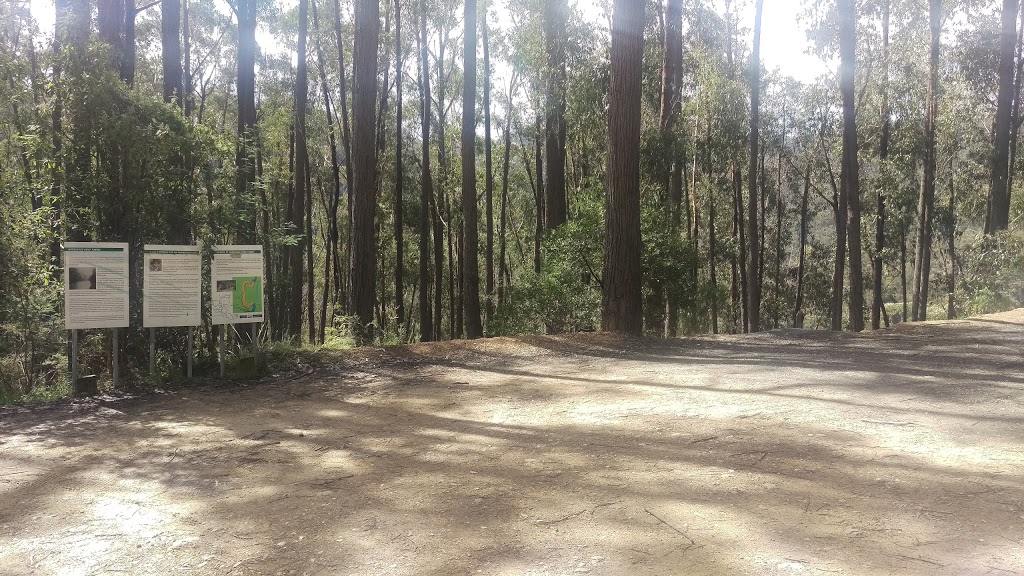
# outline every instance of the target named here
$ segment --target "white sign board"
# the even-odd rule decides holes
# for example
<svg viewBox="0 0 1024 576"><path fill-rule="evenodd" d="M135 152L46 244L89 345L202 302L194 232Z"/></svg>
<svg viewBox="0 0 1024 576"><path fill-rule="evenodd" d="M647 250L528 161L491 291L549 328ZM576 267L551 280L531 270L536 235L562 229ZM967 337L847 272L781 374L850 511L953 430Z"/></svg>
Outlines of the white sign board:
<svg viewBox="0 0 1024 576"><path fill-rule="evenodd" d="M120 328L129 326L129 271L127 243L108 243L64 242L64 255L65 324L67 329Z"/></svg>
<svg viewBox="0 0 1024 576"><path fill-rule="evenodd" d="M228 324L262 322L264 318L263 277L264 262L262 245L239 245L237 246L214 246L211 267L211 320L213 324Z"/></svg>
<svg viewBox="0 0 1024 576"><path fill-rule="evenodd" d="M145 328L154 327L196 326L201 325L201 255L199 246L182 246L146 245L144 249L143 324Z"/></svg>

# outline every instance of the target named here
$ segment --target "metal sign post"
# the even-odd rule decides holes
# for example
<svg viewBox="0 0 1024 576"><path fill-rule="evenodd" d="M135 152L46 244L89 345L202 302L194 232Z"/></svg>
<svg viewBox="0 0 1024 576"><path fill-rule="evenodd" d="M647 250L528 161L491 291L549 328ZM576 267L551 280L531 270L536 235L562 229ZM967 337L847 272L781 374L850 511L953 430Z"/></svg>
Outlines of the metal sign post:
<svg viewBox="0 0 1024 576"><path fill-rule="evenodd" d="M259 323L252 323L252 351L254 370L257 366L257 362L259 346L258 340L259 332Z"/></svg>
<svg viewBox="0 0 1024 576"><path fill-rule="evenodd" d="M118 386L119 376L119 329L115 328L113 329L112 348L112 385L115 390Z"/></svg>
<svg viewBox="0 0 1024 576"><path fill-rule="evenodd" d="M225 339L226 325L221 323L219 331L220 335L219 349L220 365L220 377L224 379L225 373Z"/></svg>
<svg viewBox="0 0 1024 576"><path fill-rule="evenodd" d="M187 348L188 352L187 363L187 379L191 381L193 372L193 357L194 353L193 349L194 345L194 330L192 326L188 326Z"/></svg>
<svg viewBox="0 0 1024 576"><path fill-rule="evenodd" d="M156 375L155 366L155 328L150 328L150 332L149 365L149 372L151 377Z"/></svg>
<svg viewBox="0 0 1024 576"><path fill-rule="evenodd" d="M77 389L78 374L79 370L78 363L78 329L71 329L72 339L71 346L72 350L71 357L71 379L72 391Z"/></svg>

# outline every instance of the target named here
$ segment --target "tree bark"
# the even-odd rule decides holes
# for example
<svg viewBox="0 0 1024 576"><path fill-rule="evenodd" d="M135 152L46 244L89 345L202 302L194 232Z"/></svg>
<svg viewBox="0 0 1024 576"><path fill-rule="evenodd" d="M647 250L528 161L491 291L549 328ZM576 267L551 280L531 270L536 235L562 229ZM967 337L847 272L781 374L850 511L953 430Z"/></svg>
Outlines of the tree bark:
<svg viewBox="0 0 1024 576"><path fill-rule="evenodd" d="M462 260L464 319L467 339L475 339L483 336L481 318L479 286L478 241L478 214L476 184L476 46L477 31L476 0L465 0L464 21L465 27L463 111L461 140L462 144L462 181L463 241Z"/></svg>
<svg viewBox="0 0 1024 576"><path fill-rule="evenodd" d="M872 263L873 297L871 316L871 330L880 330L882 317L884 313L883 290L883 260L885 245L885 185L885 177L887 173L891 127L891 111L889 102L890 34L890 0L884 0L882 4L882 76L880 88L882 92L881 116L880 120L881 130L879 150L879 160L880 182L876 190L876 207L875 252Z"/></svg>
<svg viewBox="0 0 1024 576"><path fill-rule="evenodd" d="M396 61L395 68L396 90L396 164L394 208L394 233L396 249L395 279L395 297L397 324L398 331L401 331L402 323L405 317L404 288L404 252L403 191L404 187L403 144L403 77L404 61L401 40L401 0L394 0L395 20L395 55Z"/></svg>
<svg viewBox="0 0 1024 576"><path fill-rule="evenodd" d="M566 32L568 16L567 0L547 0L544 4L545 45L547 58L545 117L545 155L544 190L546 195L545 208L545 230L552 230L566 222L567 214L565 167L566 163L566 128L564 119L566 104L565 88L566 76Z"/></svg>
<svg viewBox="0 0 1024 576"><path fill-rule="evenodd" d="M490 103L491 89L490 53L486 3L482 20L484 76L484 84L483 105L485 129L484 133L485 145L485 215L486 219L485 282L486 301L485 312L485 325L489 327L494 313L495 295L493 194L494 184L492 150L491 123L491 107Z"/></svg>
<svg viewBox="0 0 1024 576"><path fill-rule="evenodd" d="M856 116L855 85L856 11L855 0L842 0L838 3L840 20L840 87L843 103L843 132L841 180L847 207L847 224L850 288L849 305L850 327L853 332L861 332L864 328L863 302L864 298L862 261L861 218L859 184L859 167Z"/></svg>
<svg viewBox="0 0 1024 576"><path fill-rule="evenodd" d="M236 8L238 23L237 83L237 126L238 144L236 150L236 207L242 218L239 240L250 241L255 240L254 217L246 207L246 198L251 194L255 180L254 156L257 145L256 130L255 77L256 44L255 33L257 22L257 0L238 0Z"/></svg>
<svg viewBox="0 0 1024 576"><path fill-rule="evenodd" d="M341 116L339 122L341 126L342 142L344 157L347 207L346 218L346 231L347 235L346 248L347 261L345 270L347 276L342 284L344 288L342 301L345 311L349 314L353 313L351 298L351 277L347 272L351 268L352 258L353 195L354 186L353 166L350 125L348 106L347 71L345 61L345 46L343 40L341 22L341 9L340 0L335 0L334 23L336 40L339 58L339 97L338 101Z"/></svg>
<svg viewBox="0 0 1024 576"><path fill-rule="evenodd" d="M369 344L374 338L373 325L376 293L375 289L377 269L375 233L375 217L378 187L377 172L378 166L375 117L378 63L378 51L380 36L379 2L375 0L355 0L354 80L353 99L353 180L352 259L350 266L353 310L357 319L356 338L358 344Z"/></svg>
<svg viewBox="0 0 1024 576"><path fill-rule="evenodd" d="M291 221L295 232L304 235L305 227L306 199L308 195L308 153L306 137L306 110L308 99L308 71L306 61L308 22L308 0L299 0L299 20L297 54L297 71L294 89L294 117L296 153L291 213ZM290 247L291 288L289 314L289 336L299 344L302 339L302 320L304 267L303 258L306 244L303 240Z"/></svg>
<svg viewBox="0 0 1024 576"><path fill-rule="evenodd" d="M327 209L327 245L325 251L324 294L321 305L320 332L320 341L324 342L328 303L332 298L337 306L341 280L338 245L339 239L339 232L337 220L341 189L340 169L334 119L332 112L329 87L327 82L325 58L319 34L320 28L315 0L311 4L314 28L317 32L314 36L321 89L325 110L333 181L333 189L328 196Z"/></svg>
<svg viewBox="0 0 1024 576"><path fill-rule="evenodd" d="M641 99L644 11L644 0L615 0L613 10L611 56L611 82L608 130L607 180L604 251L602 309L602 330L639 335L643 329L640 210L640 159Z"/></svg>
<svg viewBox="0 0 1024 576"><path fill-rule="evenodd" d="M760 87L761 81L760 42L763 0L757 0L754 30L753 53L751 64L750 88L751 92L751 117L750 158L748 170L748 221L747 240L749 244L747 252L748 306L747 320L749 332L759 332L760 327L761 285L759 278L760 265L759 260L760 250L758 238L757 182L758 170L760 119Z"/></svg>
<svg viewBox="0 0 1024 576"><path fill-rule="evenodd" d="M163 82L163 96L165 104L173 102L181 108L183 104L183 75L181 59L182 55L181 35L181 0L161 0L161 35Z"/></svg>
<svg viewBox="0 0 1024 576"><path fill-rule="evenodd" d="M434 339L434 328L430 297L430 230L433 184L430 167L430 125L432 117L431 110L429 64L426 28L426 13L425 0L419 0L420 32L418 38L420 53L421 109L421 180L419 226L419 281L418 285L420 326L420 341L426 342ZM440 286L436 284L434 290L439 292Z"/></svg>
<svg viewBox="0 0 1024 576"><path fill-rule="evenodd" d="M918 321L926 321L929 296L930 274L933 231L934 225L934 201L935 195L937 154L936 145L936 126L938 114L938 93L939 55L941 39L941 21L942 15L941 0L930 0L930 19L931 39L928 94L925 113L923 177L919 207L919 222L915 269L915 286L913 310L913 320Z"/></svg>
<svg viewBox="0 0 1024 576"><path fill-rule="evenodd" d="M988 212L985 229L985 234L992 234L998 231L1007 229L1009 221L1010 191L1008 187L1009 169L1009 158L1012 106L1014 44L1016 36L1016 19L1019 7L1019 0L1002 0L1000 50L998 72L997 109L995 123L994 153L992 162ZM933 4L939 0L932 0Z"/></svg>
<svg viewBox="0 0 1024 576"><path fill-rule="evenodd" d="M804 314L802 310L807 236L808 236L808 213L809 195L811 187L811 164L809 159L805 171L803 192L801 201L800 218L800 238L799 259L796 284L796 294L792 324L794 328L803 328Z"/></svg>

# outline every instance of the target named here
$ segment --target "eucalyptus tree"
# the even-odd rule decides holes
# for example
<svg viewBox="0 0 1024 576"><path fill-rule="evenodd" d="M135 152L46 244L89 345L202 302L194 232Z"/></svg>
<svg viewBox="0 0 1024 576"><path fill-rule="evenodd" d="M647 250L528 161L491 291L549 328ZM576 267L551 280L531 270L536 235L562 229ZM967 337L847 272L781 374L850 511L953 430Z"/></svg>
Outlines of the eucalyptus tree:
<svg viewBox="0 0 1024 576"><path fill-rule="evenodd" d="M350 266L350 276L352 284L352 307L357 319L356 338L359 343L370 343L374 336L373 325L376 293L377 255L375 236L375 223L377 204L378 180L377 132L375 127L378 56L380 36L379 0L355 0L355 31L352 146L353 174L352 256Z"/></svg>
<svg viewBox="0 0 1024 576"><path fill-rule="evenodd" d="M641 0L614 0L611 34L611 81L608 118L607 188L606 195L603 278L602 283L602 330L639 335L643 330L640 210L640 145L644 12L645 2Z"/></svg>
<svg viewBox="0 0 1024 576"><path fill-rule="evenodd" d="M464 23L464 44L462 141L462 186L463 242L462 270L463 276L463 300L466 335L469 339L483 337L479 294L478 227L476 181L476 46L477 33L476 0L465 0Z"/></svg>

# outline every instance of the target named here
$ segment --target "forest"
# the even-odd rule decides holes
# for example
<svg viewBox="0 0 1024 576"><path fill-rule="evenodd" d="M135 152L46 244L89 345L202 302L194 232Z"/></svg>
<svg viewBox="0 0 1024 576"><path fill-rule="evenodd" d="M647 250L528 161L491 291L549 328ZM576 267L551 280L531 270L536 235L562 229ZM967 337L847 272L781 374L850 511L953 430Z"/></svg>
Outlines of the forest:
<svg viewBox="0 0 1024 576"><path fill-rule="evenodd" d="M69 342L63 319L63 241L128 242L132 325L118 339L120 372L138 383L147 380L148 334L140 325L144 244L258 244L264 246L266 318L256 335L268 351L601 330L666 338L777 329L876 330L897 322L944 319L1012 309L1024 303L1020 141L1024 71L1024 12L1018 0L801 0L799 21L814 54L834 70L807 83L765 66L760 57L761 16L780 0L522 0L31 0L10 0L0 10L0 401L67 394ZM252 334L210 324L208 307L195 345L200 363L216 364L218 331L227 329L233 355L244 354ZM180 378L186 341L184 330L160 330L155 345L161 378ZM83 335L79 360L87 372L110 373L111 333L97 330Z"/></svg>

